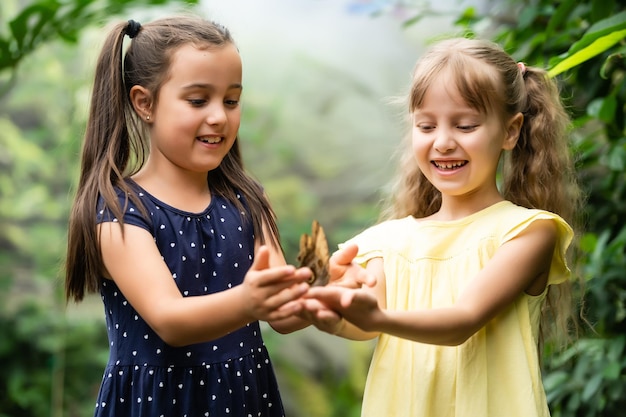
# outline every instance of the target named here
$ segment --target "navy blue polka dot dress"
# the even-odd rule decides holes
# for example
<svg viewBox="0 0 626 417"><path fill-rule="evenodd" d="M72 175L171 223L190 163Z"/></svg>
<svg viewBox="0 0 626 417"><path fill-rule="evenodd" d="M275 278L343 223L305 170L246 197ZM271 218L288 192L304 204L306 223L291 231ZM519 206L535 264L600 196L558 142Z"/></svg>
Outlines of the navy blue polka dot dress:
<svg viewBox="0 0 626 417"><path fill-rule="evenodd" d="M205 416L263 417L285 416L273 369L260 332L259 323L255 322L214 341L181 347L172 347L163 342L130 305L113 281L103 279L101 295L104 304L110 349L110 355L96 404L95 417L198 417ZM250 219L230 202L222 197L214 196L208 208L202 213L184 212L159 201L132 182L149 214L147 219L142 216L139 209L129 201L124 214L124 223L141 227L151 233L183 296L197 296L226 290L241 283L253 260L254 240ZM98 212L98 222L115 221L105 209ZM205 320L220 319L205 316ZM125 198L121 194L122 208Z"/></svg>

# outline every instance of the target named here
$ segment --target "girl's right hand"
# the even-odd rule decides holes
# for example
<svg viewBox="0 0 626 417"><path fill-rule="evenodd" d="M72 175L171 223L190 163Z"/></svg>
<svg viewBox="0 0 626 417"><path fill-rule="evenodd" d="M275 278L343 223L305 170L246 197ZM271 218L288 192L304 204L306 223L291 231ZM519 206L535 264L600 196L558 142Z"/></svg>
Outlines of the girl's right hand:
<svg viewBox="0 0 626 417"><path fill-rule="evenodd" d="M337 334L340 329L343 322L342 316L333 310L330 309L324 304L318 300L307 296L302 305L303 307L302 311L299 313L299 317L311 324L320 330L332 334Z"/></svg>
<svg viewBox="0 0 626 417"><path fill-rule="evenodd" d="M310 288L306 281L311 277L311 270L307 268L297 268L292 265L270 266L270 249L266 246L260 246L255 255L254 262L248 271L240 288L245 299L244 303L245 313L253 320L271 321L284 319L300 312L303 307L301 297Z"/></svg>
<svg viewBox="0 0 626 417"><path fill-rule="evenodd" d="M329 260L329 274L330 276L329 285L337 285L350 288L360 288L364 285L370 287L375 287L377 280L375 276L353 260L358 253L358 246L355 244L347 244L332 255Z"/></svg>

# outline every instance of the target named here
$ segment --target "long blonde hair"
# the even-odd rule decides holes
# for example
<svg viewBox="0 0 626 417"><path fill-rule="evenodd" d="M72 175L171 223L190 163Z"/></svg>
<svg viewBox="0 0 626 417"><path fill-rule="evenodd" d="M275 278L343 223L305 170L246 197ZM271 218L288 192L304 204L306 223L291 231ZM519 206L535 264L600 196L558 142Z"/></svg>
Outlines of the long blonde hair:
<svg viewBox="0 0 626 417"><path fill-rule="evenodd" d="M517 145L503 156L500 190L504 198L520 206L545 210L558 214L575 227L578 223L577 215L581 204L581 193L577 183L568 134L570 119L561 101L557 83L540 68L520 65L497 44L483 40L456 38L442 41L431 47L416 64L408 98L409 113L420 107L428 87L444 71L450 74L462 97L468 105L481 112L499 112L504 120L520 112L525 116ZM383 212L383 219L411 216L424 217L437 212L441 205L441 193L428 181L419 168L410 147L410 137L402 147L400 166L388 206ZM555 336L559 340L567 340L573 317L571 280L562 284L550 286L545 311L542 320L542 334Z"/></svg>

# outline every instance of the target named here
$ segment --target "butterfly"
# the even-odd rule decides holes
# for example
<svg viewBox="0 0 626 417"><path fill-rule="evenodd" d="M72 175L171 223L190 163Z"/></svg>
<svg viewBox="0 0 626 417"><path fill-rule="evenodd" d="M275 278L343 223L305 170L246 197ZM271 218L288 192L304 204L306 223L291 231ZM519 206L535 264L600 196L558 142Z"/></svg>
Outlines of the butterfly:
<svg viewBox="0 0 626 417"><path fill-rule="evenodd" d="M302 268L304 266L311 268L313 274L308 283L313 286L323 286L327 284L329 280L328 263L330 255L329 254L328 243L323 229L316 219L312 221L312 233L309 237L306 233L301 235L297 260Z"/></svg>

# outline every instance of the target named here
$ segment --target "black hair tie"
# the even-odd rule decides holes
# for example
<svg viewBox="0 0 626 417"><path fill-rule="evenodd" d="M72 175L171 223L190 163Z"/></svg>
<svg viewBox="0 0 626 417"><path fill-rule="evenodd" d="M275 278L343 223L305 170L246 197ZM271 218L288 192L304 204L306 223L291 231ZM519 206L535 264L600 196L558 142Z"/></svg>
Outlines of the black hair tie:
<svg viewBox="0 0 626 417"><path fill-rule="evenodd" d="M141 24L138 22L131 19L132 20L128 20L128 24L126 28L126 33L131 39L137 36L141 28Z"/></svg>

